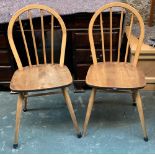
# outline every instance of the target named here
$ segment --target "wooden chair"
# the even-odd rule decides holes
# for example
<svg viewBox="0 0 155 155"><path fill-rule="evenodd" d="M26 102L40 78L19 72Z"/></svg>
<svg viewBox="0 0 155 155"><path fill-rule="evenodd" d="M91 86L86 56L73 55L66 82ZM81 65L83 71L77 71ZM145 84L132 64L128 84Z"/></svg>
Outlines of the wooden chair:
<svg viewBox="0 0 155 155"><path fill-rule="evenodd" d="M61 88L62 92L64 96L75 128L77 132L79 139L81 136L80 132L76 118L70 98L68 92L67 88L72 82L72 78L69 70L64 64L65 51L66 43L66 28L64 23L62 19L57 12L47 6L34 4L25 7L16 12L14 16L10 20L8 28L8 37L11 48L18 67L18 70L14 74L11 81L10 86L11 90L19 93L18 98L17 105L16 120L15 137L13 147L16 148L18 147L18 136L20 124L20 119L22 108L22 103L25 102L25 106L24 111L28 110L27 109L27 98L31 96L35 96L55 94L56 92L43 93L39 93L28 95L28 92L36 91L47 90L58 88ZM32 11L36 10L40 12L41 22L41 30L42 40L43 50L42 48L43 55L43 59L44 63L40 65L39 58L37 48L35 32L32 16ZM13 30L15 23L19 23L21 32L29 65L24 67L21 60L19 54L19 50L18 53L13 36ZM59 65L54 63L54 22L55 18L58 21L62 30L62 39L60 59ZM46 46L45 42L44 25L44 13L47 13L51 15L51 62L47 64ZM36 63L35 65L32 64L31 59L31 52L28 47L27 41L25 34L21 17L23 14L27 14L30 25L30 29L32 34L33 43L34 47Z"/></svg>
<svg viewBox="0 0 155 155"><path fill-rule="evenodd" d="M87 134L86 133L88 123L91 113L92 108L94 103L95 94L97 89L102 89L106 91L121 92L128 92L132 93L133 99L136 100L137 106L142 127L144 134L144 141L148 141L147 133L146 130L144 122L144 117L141 98L138 90L144 87L145 85L145 78L143 73L137 66L137 65L139 54L141 50L141 46L143 42L144 34L144 24L142 18L136 9L127 4L119 2L113 2L115 3L110 3L103 6L96 11L91 19L90 23L89 24L89 39L91 50L92 55L93 63L90 67L87 73L86 79L86 83L90 86L92 87L91 95L90 96L86 114L86 116L83 128L83 135ZM121 8L120 11L120 26L118 42L118 49L117 60L113 62L112 42L113 38L112 37L113 25L112 21L113 9L114 7L118 7ZM140 33L136 51L135 56L133 62L128 62L127 60L129 48L130 38L134 17L136 17L139 23L140 27ZM123 27L122 29L124 15L123 15L127 10L131 13L130 20L129 25L130 23L130 27L129 31L127 44L126 48L126 52L124 57L124 61L120 63L120 56L121 52L120 52L122 37L123 33L122 35ZM106 61L105 56L104 39L104 26L104 22L102 16L102 12L106 10L109 10L110 16L110 21L109 19L110 27L110 61ZM103 62L97 62L96 51L94 43L93 32L93 28L95 21L99 16L100 20L101 40L102 46Z"/></svg>

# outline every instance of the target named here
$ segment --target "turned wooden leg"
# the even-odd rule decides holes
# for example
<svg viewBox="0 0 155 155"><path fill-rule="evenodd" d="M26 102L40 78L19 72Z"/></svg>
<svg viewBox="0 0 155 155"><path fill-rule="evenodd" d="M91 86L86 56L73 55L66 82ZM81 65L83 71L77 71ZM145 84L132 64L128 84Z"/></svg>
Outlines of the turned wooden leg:
<svg viewBox="0 0 155 155"><path fill-rule="evenodd" d="M64 97L66 101L66 103L68 107L68 109L70 113L74 126L77 132L77 137L80 138L82 137L82 135L78 126L77 120L75 115L71 100L67 90L67 88L63 88L62 90Z"/></svg>
<svg viewBox="0 0 155 155"><path fill-rule="evenodd" d="M132 97L133 101L132 105L135 106L136 106L136 91L134 89L132 92Z"/></svg>
<svg viewBox="0 0 155 155"><path fill-rule="evenodd" d="M24 106L23 111L26 112L27 110L28 99L29 98L25 96L24 99ZM27 91L26 93L25 91L24 95L28 95Z"/></svg>
<svg viewBox="0 0 155 155"><path fill-rule="evenodd" d="M88 105L86 114L85 121L83 127L83 134L85 137L86 133L87 128L91 113L93 105L96 92L96 89L94 88L92 88L91 95L90 96Z"/></svg>
<svg viewBox="0 0 155 155"><path fill-rule="evenodd" d="M13 148L17 148L18 146L18 138L19 134L20 122L21 113L22 109L23 95L21 92L18 96L17 106L16 115L16 119L15 134Z"/></svg>
<svg viewBox="0 0 155 155"><path fill-rule="evenodd" d="M136 94L136 99L137 107L140 119L142 128L143 130L144 136L144 140L147 141L148 141L148 138L146 129L145 125L144 116L143 110L142 103L139 91L137 91Z"/></svg>

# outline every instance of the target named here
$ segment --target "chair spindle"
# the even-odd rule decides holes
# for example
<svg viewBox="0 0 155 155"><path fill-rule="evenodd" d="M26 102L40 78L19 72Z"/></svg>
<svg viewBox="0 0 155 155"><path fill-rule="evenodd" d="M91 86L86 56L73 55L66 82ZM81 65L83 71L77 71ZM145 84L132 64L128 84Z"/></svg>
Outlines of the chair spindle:
<svg viewBox="0 0 155 155"><path fill-rule="evenodd" d="M102 13L100 13L100 24L101 34L102 48L103 62L105 62L105 54L104 41L104 37L103 26L103 22Z"/></svg>
<svg viewBox="0 0 155 155"><path fill-rule="evenodd" d="M36 42L34 30L32 19L32 14L29 10L28 13L28 15L30 23L31 32L33 41L33 43L35 54L36 62L38 66L39 64L39 60L38 55Z"/></svg>
<svg viewBox="0 0 155 155"><path fill-rule="evenodd" d="M132 27L133 23L133 19L134 17L132 13L131 18L130 25L129 29L128 40L126 48L125 58L124 62L127 62L128 52L130 42L131 36Z"/></svg>
<svg viewBox="0 0 155 155"><path fill-rule="evenodd" d="M110 8L110 62L112 62L112 8Z"/></svg>
<svg viewBox="0 0 155 155"><path fill-rule="evenodd" d="M54 64L54 17L55 16L51 15L51 63Z"/></svg>
<svg viewBox="0 0 155 155"><path fill-rule="evenodd" d="M120 60L120 53L121 45L122 37L122 33L123 19L123 9L121 12L120 25L119 35L118 46L118 51L117 62L121 61Z"/></svg>
<svg viewBox="0 0 155 155"><path fill-rule="evenodd" d="M29 65L29 66L33 66L32 65L29 53L28 45L27 44L25 35L22 22L19 16L18 18L20 27L23 40L25 48L28 61Z"/></svg>
<svg viewBox="0 0 155 155"><path fill-rule="evenodd" d="M43 14L43 10L40 10L41 18L41 25L42 39L43 50L44 64L48 63L47 62L46 57L46 46L45 48L46 44L45 46L45 40L44 27L44 23Z"/></svg>

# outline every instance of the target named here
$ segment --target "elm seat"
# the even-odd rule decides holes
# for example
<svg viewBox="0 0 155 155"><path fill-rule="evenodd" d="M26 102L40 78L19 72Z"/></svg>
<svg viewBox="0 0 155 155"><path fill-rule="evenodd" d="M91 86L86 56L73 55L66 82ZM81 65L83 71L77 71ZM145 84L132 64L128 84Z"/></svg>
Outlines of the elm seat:
<svg viewBox="0 0 155 155"><path fill-rule="evenodd" d="M49 64L44 65L46 64L41 65L41 64L39 65L34 65L31 67L28 66L23 68L23 70L17 70L14 74L12 78L10 86L11 90L19 92L22 91L28 91L41 90L45 90L55 88L65 87L71 84L72 82L72 78L70 73L67 67L65 66L62 67L58 64L53 64L55 65Z"/></svg>
<svg viewBox="0 0 155 155"><path fill-rule="evenodd" d="M140 68L133 66L134 65L130 63L126 63L108 62L104 63L100 62L102 63L98 63L95 65L91 65L88 71L86 78L86 83L91 86L95 87L108 88L129 89L137 89L145 87L145 77L143 73L140 69Z"/></svg>

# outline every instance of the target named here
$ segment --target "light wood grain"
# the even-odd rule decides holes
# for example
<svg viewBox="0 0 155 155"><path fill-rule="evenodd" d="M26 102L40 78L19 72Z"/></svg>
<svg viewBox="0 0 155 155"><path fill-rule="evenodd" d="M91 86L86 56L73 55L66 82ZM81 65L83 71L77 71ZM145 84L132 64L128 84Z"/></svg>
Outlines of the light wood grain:
<svg viewBox="0 0 155 155"><path fill-rule="evenodd" d="M17 106L16 117L15 133L14 141L14 145L18 145L19 130L20 126L20 120L22 109L23 95L21 92L18 96Z"/></svg>
<svg viewBox="0 0 155 155"><path fill-rule="evenodd" d="M88 105L86 114L85 121L83 127L83 134L85 137L87 129L87 128L91 113L94 102L96 91L96 90L94 87L91 92L91 95L90 96Z"/></svg>
<svg viewBox="0 0 155 155"><path fill-rule="evenodd" d="M51 65L53 64L41 65L41 64L38 66L34 65L30 68L31 67L24 67L23 70L17 70L14 74L12 78L10 86L11 90L18 91L29 91L44 90L63 87L70 85L72 82L72 78L70 73L67 67L65 66L61 67L60 64Z"/></svg>
<svg viewBox="0 0 155 155"><path fill-rule="evenodd" d="M120 90L123 91L132 91L132 90L136 91L139 89L144 88L145 84L145 77L143 73L137 66L139 55L143 41L144 37L144 25L143 20L138 11L129 5L125 3L118 2L114 2L105 5L98 9L93 15L89 24L89 39L91 51L92 55L93 63L88 70L86 78L86 84L92 87L92 92L90 97L89 100L87 111L83 128L83 134L85 135L91 112L94 102L94 98L95 94L94 89L101 89L106 91L107 90L111 90L120 92ZM131 63L127 63L127 59L128 53L126 52L125 58L125 62L120 62L120 50L121 46L122 28L123 16L123 12L121 12L120 27L120 29L118 41L118 55L117 62L112 62L112 8L115 7L120 7L123 9L127 9L132 14L131 19L128 36L129 42L128 40L127 51L129 46L131 37L131 32L133 21L133 19L134 15L137 19L139 23L140 27L140 34L136 49L134 61ZM105 61L99 63L97 62L95 45L94 44L93 31L93 27L96 19L100 14L100 20L101 18L101 13L102 11L110 9L110 62L103 62ZM147 135L144 123L144 116L139 93L136 98L139 113L143 131L144 131L144 140L147 140ZM103 28L100 25L101 29Z"/></svg>
<svg viewBox="0 0 155 155"><path fill-rule="evenodd" d="M51 63L54 64L54 17L52 14L51 19Z"/></svg>
<svg viewBox="0 0 155 155"><path fill-rule="evenodd" d="M144 88L145 84L145 77L143 73L137 66L139 55L143 41L144 37L144 25L143 20L138 11L129 5L125 3L118 2L114 2L105 5L98 9L93 15L89 24L89 39L91 50L92 55L93 63L88 70L86 78L86 84L92 87L92 92L89 101L86 115L83 130L84 135L85 135L89 119L91 114L91 110L93 106L95 93L94 94L94 89L96 89L111 90L120 92L120 90L123 91L136 91L139 89ZM125 62L120 62L120 50L121 46L122 28L123 16L123 12L121 12L120 27L119 37L118 42L118 55L117 62L112 62L112 8L115 7L120 7L123 9L127 9L132 14L131 19L130 28L129 26L128 41L127 48L125 58L124 57ZM96 19L100 15L102 11L109 9L110 9L110 62L103 62L97 63L96 52L93 35L93 29L94 23ZM134 61L131 63L127 63L128 50L130 42L131 36L131 32L133 21L133 17L135 16L136 17L139 23L140 27L140 34L136 49ZM144 131L144 140L147 140L147 135L144 123L144 116L139 93L136 98L139 113L143 131Z"/></svg>
<svg viewBox="0 0 155 155"><path fill-rule="evenodd" d="M32 15L31 11L28 11L29 21L30 19L30 25L32 36L34 49L35 53L36 63L38 66L39 62L38 55L36 42L34 30L32 19Z"/></svg>
<svg viewBox="0 0 155 155"><path fill-rule="evenodd" d="M148 139L146 138L148 138L146 129L145 124L144 115L143 110L142 103L139 91L137 91L136 94L136 99L137 107L140 119L142 128L143 130L144 138Z"/></svg>
<svg viewBox="0 0 155 155"><path fill-rule="evenodd" d="M123 9L121 12L120 25L119 35L118 44L118 51L117 62L121 61L120 60L120 53L121 45L122 37L122 33L123 19Z"/></svg>
<svg viewBox="0 0 155 155"><path fill-rule="evenodd" d="M95 65L91 65L91 66L88 71L86 78L86 83L91 86L95 87L104 88L110 88L127 89L134 89L143 88L145 85L145 77L142 71L137 67L136 67L129 63L117 63L113 62L113 63L108 62L106 63L99 63Z"/></svg>
<svg viewBox="0 0 155 155"><path fill-rule="evenodd" d="M101 36L102 48L103 62L105 62L105 54L104 41L104 36L103 23L102 13L100 13L100 22Z"/></svg>
<svg viewBox="0 0 155 155"><path fill-rule="evenodd" d="M68 85L68 84L72 82L72 79L69 71L66 66L64 66L65 49L66 45L66 28L64 23L62 19L58 13L52 9L46 6L37 4L33 4L25 7L17 11L14 16L13 15L9 23L8 30L8 39L14 56L18 67L18 69L15 73L11 81L11 83L10 88L16 90L14 89L18 89L15 91L32 91L41 89L50 89L51 85L51 89L59 87L63 87ZM52 42L51 49L51 64L55 63L54 62L54 46L53 42L54 38L54 19L55 17L58 21L61 27L62 31L62 41L60 57L60 64L55 66L47 65L46 66L47 61L46 54L46 46L45 42L44 25L44 13L45 11L51 14L51 44ZM32 19L32 15L31 10L33 10L34 9L40 10L41 22L41 30L43 49L43 54L44 62L45 66L41 65L40 67L38 57L37 48L34 30ZM25 47L28 60L29 64L30 67L23 67L22 64L22 59L21 61L13 39L13 28L15 23L18 18L22 34ZM20 16L27 11L30 23L30 27L32 35L33 42L37 66L34 65L32 66L31 60L28 48L26 39L23 27L21 19L20 21ZM45 76L41 75L45 78L45 83L41 83L41 78L39 74L43 73L44 71ZM50 83L49 85L50 78L49 80L48 76L52 77L53 75L53 81L55 78L55 85ZM64 76L61 83L61 72L60 75L57 72L61 71L60 72L62 71ZM48 68L53 71L52 73L49 72L47 68ZM28 82L24 81L25 78L28 78ZM59 69L58 70L54 72L54 67L55 68ZM34 74L37 70L38 74ZM13 79L18 79L18 82ZM28 77L30 73L30 77L29 79ZM32 70L29 68L32 67ZM58 76L58 78L56 77L54 76ZM65 80L63 79L68 78Z"/></svg>
<svg viewBox="0 0 155 155"><path fill-rule="evenodd" d="M32 66L31 60L28 47L26 39L24 32L24 31L21 19L20 18L19 16L18 20L19 18L19 23L22 35L25 48L28 61L30 67L31 66Z"/></svg>
<svg viewBox="0 0 155 155"><path fill-rule="evenodd" d="M40 10L41 18L41 28L42 38L43 52L44 64L48 63L47 62L46 53L46 49L45 38L44 25L44 17L43 19L44 11L42 10Z"/></svg>
<svg viewBox="0 0 155 155"><path fill-rule="evenodd" d="M64 64L65 53L66 43L66 39L67 35L66 31L66 27L62 19L58 13L56 11L49 7L44 5L36 4L33 4L26 6L23 8L19 10L14 14L16 15L13 15L9 23L8 28L8 37L9 43L15 59L18 67L21 71L23 69L22 60L20 60L20 58L18 54L18 52L16 48L16 46L14 42L13 35L13 28L16 21L19 17L19 16L28 11L33 9L37 9L41 10L46 11L50 14L54 16L58 21L60 25L62 32L62 42L61 46L60 61L60 65L63 66ZM43 14L41 13L42 32L42 36L44 35L43 31L44 27L43 18ZM43 51L45 51L44 48L45 47L43 44ZM44 56L44 62L46 62L45 59L46 59ZM30 65L30 62L29 63Z"/></svg>
<svg viewBox="0 0 155 155"><path fill-rule="evenodd" d="M80 133L80 129L79 129L76 117L74 111L70 97L66 88L62 88L62 90L64 97L66 101L67 106L71 116L71 118L73 122L75 128L77 132L78 135Z"/></svg>
<svg viewBox="0 0 155 155"><path fill-rule="evenodd" d="M125 57L124 62L127 62L127 60L129 49L130 42L131 36L132 27L133 23L133 19L134 17L132 13L131 18L129 29L128 39L126 49Z"/></svg>
<svg viewBox="0 0 155 155"><path fill-rule="evenodd" d="M114 3L110 3L103 6L97 10L95 12L91 19L90 23L89 24L89 39L92 56L93 62L95 64L97 64L96 51L94 43L93 32L93 30L94 24L97 18L101 13L102 12L105 10L111 9L110 10L110 49L112 49L112 21L111 23L112 19L112 9L109 8L116 7L122 7L120 8L125 9L127 10L133 14L134 18L137 18L140 28L140 34L139 39L137 43L136 54L136 56L133 63L136 67L137 63L140 51L141 51L141 47L143 42L144 36L144 24L143 20L141 16L136 9L129 5L125 3L117 2L112 2ZM111 53L113 52L110 52L110 61L112 61L112 58ZM120 49L120 46L118 42L118 46ZM121 30L121 27L120 28ZM119 41L119 38L118 39Z"/></svg>
<svg viewBox="0 0 155 155"><path fill-rule="evenodd" d="M8 39L15 59L19 70L16 70L11 80L10 86L11 90L15 91L20 93L17 104L16 125L16 130L15 134L14 147L17 147L18 143L18 137L22 104L23 99L25 99L25 104L24 111L28 110L27 109L27 98L34 96L41 96L45 95L56 94L52 92L44 93L37 93L29 95L28 96L28 92L46 90L60 88L63 90L63 93L67 103L68 108L76 130L80 137L80 132L76 118L69 95L66 89L72 82L72 77L70 72L68 68L64 64L65 53L66 43L66 28L64 23L62 19L58 13L52 9L47 6L37 4L33 4L25 7L17 11L11 19L9 23L8 30ZM43 50L43 54L44 64L39 64L37 49L33 24L32 19L32 15L30 11L34 9L40 10L41 20L41 30ZM13 37L13 30L15 22L19 18L19 21L21 30L26 51L26 53L28 58L29 66L23 67L22 62L19 57ZM22 22L19 17L19 16L26 12L27 12L29 18L34 48L36 60L36 65L32 65L25 36L23 27ZM55 17L58 21L62 30L62 40L60 58L60 64L54 64L54 19ZM47 64L46 51L45 35L44 24L44 12L48 12L51 16L51 63Z"/></svg>
<svg viewBox="0 0 155 155"><path fill-rule="evenodd" d="M113 55L112 50L113 46L112 41L112 8L110 6L110 62L112 62L112 57Z"/></svg>

